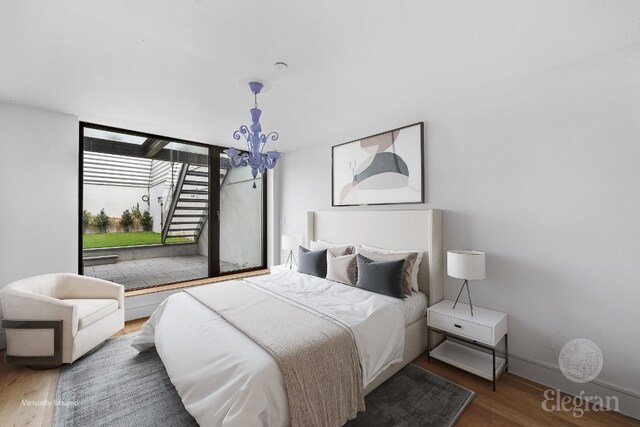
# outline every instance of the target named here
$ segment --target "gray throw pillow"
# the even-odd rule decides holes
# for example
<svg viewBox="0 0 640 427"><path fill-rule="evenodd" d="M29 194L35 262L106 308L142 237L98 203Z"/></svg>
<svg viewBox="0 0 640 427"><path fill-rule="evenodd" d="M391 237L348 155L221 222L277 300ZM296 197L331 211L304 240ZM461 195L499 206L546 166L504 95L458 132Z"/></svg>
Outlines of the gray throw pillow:
<svg viewBox="0 0 640 427"><path fill-rule="evenodd" d="M298 252L298 272L318 277L325 278L327 271L327 251L326 249L318 251L311 251L299 245Z"/></svg>
<svg viewBox="0 0 640 427"><path fill-rule="evenodd" d="M326 279L352 286L356 286L357 270L356 255L335 256L330 253L327 253L327 272Z"/></svg>
<svg viewBox="0 0 640 427"><path fill-rule="evenodd" d="M416 252L393 254L385 254L377 252L360 247L356 248L357 253L365 257L374 261L391 261L404 260L402 275L402 287L404 294L409 295L412 293L411 286L411 281L413 266L417 259L418 253Z"/></svg>
<svg viewBox="0 0 640 427"><path fill-rule="evenodd" d="M358 254L356 255L358 272L356 287L397 298L407 298L403 291L401 278L403 269L405 263L404 259L392 261L374 261Z"/></svg>

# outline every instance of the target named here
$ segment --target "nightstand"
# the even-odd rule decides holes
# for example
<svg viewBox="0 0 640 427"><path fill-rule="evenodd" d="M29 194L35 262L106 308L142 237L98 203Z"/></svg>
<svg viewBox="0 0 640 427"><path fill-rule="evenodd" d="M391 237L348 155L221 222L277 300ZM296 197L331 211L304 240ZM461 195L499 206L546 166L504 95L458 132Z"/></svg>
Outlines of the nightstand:
<svg viewBox="0 0 640 427"><path fill-rule="evenodd" d="M459 302L453 310L454 301L444 300L428 308L427 315L427 330L443 334L444 340L432 350L430 341L427 352L429 363L431 357L469 372L493 382L493 390L496 391L496 381L501 373L508 370L508 349L507 314L474 306L474 316L471 315L470 306ZM496 347L504 339L504 358L496 356Z"/></svg>

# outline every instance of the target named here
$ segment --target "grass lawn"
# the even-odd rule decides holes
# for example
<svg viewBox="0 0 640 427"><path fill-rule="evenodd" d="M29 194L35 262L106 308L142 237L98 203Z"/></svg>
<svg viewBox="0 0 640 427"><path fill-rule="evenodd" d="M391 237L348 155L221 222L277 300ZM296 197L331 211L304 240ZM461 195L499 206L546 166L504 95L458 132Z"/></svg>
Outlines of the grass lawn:
<svg viewBox="0 0 640 427"><path fill-rule="evenodd" d="M117 232L119 233L96 234L85 234L83 237L83 249L111 247L130 246L157 244L161 244L161 234L153 232ZM174 243L191 242L191 239L180 237L171 237L166 239L166 243Z"/></svg>

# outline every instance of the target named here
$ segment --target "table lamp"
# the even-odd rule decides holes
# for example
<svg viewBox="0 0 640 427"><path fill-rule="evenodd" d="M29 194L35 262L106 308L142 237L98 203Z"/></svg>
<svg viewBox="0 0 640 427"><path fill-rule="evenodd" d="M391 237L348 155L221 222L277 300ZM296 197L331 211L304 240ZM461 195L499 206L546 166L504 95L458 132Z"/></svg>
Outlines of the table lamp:
<svg viewBox="0 0 640 427"><path fill-rule="evenodd" d="M301 235L282 235L281 240L281 250L288 250L289 252L285 266L289 266L289 269L292 269L294 262L298 267L295 257L294 252L302 243L302 239Z"/></svg>
<svg viewBox="0 0 640 427"><path fill-rule="evenodd" d="M462 279L464 280L463 284L453 306L454 310L463 290L466 285L471 313L473 317L473 307L469 289L468 280L481 280L485 278L485 252L467 250L449 250L447 253L447 274L451 277Z"/></svg>

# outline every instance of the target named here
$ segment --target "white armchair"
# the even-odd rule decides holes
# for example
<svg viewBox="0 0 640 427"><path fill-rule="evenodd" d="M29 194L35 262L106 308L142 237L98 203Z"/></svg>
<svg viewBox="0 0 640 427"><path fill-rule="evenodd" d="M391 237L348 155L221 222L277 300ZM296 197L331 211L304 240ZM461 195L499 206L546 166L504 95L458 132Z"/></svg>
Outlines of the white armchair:
<svg viewBox="0 0 640 427"><path fill-rule="evenodd" d="M7 343L6 360L11 363L44 365L49 364L71 363L116 333L124 328L124 286L99 279L67 273L56 273L37 276L17 281L5 286L0 292L4 319L2 325L6 329Z"/></svg>

